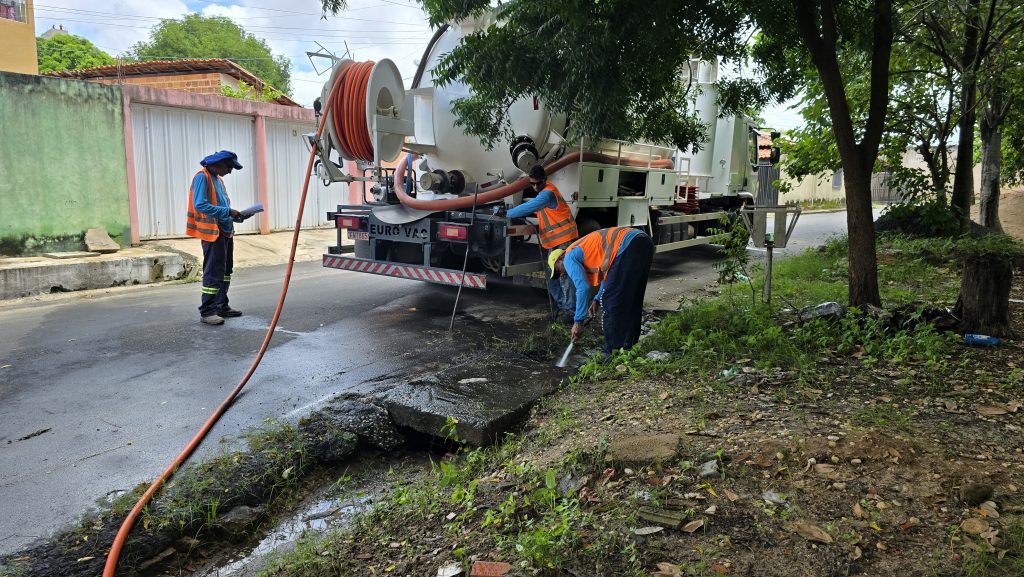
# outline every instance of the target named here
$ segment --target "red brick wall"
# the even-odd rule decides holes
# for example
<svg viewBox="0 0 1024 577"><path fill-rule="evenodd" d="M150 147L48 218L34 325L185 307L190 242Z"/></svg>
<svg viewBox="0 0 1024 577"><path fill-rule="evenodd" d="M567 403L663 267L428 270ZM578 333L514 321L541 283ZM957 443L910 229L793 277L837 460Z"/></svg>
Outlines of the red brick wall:
<svg viewBox="0 0 1024 577"><path fill-rule="evenodd" d="M210 72L208 73L181 74L158 76L135 77L131 76L124 77L122 83L115 79L97 79L93 81L105 84L132 84L165 89L180 90L201 94L220 95L221 78L222 74L218 72Z"/></svg>

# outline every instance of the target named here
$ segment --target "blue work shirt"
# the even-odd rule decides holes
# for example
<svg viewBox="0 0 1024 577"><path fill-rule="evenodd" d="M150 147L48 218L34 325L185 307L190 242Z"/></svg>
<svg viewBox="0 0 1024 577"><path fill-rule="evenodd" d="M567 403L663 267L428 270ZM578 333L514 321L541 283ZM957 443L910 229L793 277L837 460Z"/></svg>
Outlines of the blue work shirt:
<svg viewBox="0 0 1024 577"><path fill-rule="evenodd" d="M194 210L217 219L220 230L227 233L233 233L233 220L230 213L230 202L225 188L221 180L211 174L216 192L217 205L215 206L209 202L209 194L206 176L202 171L195 176L192 185Z"/></svg>
<svg viewBox="0 0 1024 577"><path fill-rule="evenodd" d="M587 280L583 262L584 258L583 249L577 246L566 252L563 263L566 273L574 283L576 290L576 309L573 322L584 322L588 317L588 310L590 301L589 296L592 289ZM615 259L620 256L634 237L642 232L637 229L630 229L624 236ZM597 291L593 301L600 302L604 287L602 282Z"/></svg>
<svg viewBox="0 0 1024 577"><path fill-rule="evenodd" d="M544 208L553 209L558 206L554 193L549 189L544 189L533 199L509 210L506 214L508 218L522 218L533 215Z"/></svg>

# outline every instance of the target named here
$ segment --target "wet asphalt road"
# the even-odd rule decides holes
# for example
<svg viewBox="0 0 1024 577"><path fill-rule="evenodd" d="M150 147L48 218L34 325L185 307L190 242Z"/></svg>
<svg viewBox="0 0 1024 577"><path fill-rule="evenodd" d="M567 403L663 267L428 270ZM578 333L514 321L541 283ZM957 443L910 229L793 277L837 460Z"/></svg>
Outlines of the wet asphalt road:
<svg viewBox="0 0 1024 577"><path fill-rule="evenodd" d="M237 270L231 292L233 306L247 313L219 328L198 324L198 284L174 284L66 295L37 302L0 305L0 368L0 397L0 540L0 554L10 553L77 520L99 498L150 480L166 466L243 375L261 342L279 293L284 266ZM198 458L223 450L217 439L234 436L268 418L291 418L356 385L398 374L413 360L404 352L431 346L432 337L446 329L455 290L427 284L323 268L316 262L297 264L283 317L263 363L245 390L198 451ZM678 299L714 282L718 249L706 246L657 256L647 291L649 307L675 309ZM510 311L548 307L543 292L515 287L496 287L485 292L464 290L460 309L473 311L476 318L507 317ZM803 216L788 251L804 249L845 228L845 212Z"/></svg>

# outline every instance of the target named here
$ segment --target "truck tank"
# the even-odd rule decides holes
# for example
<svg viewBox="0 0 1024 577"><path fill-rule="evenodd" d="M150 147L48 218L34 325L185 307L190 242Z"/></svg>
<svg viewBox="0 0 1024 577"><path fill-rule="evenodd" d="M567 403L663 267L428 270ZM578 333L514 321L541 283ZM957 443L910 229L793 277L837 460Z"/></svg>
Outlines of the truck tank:
<svg viewBox="0 0 1024 577"><path fill-rule="evenodd" d="M747 119L719 119L716 98L717 64L691 61L689 79L694 85L692 106L710 129L709 142L696 156L655 144L603 140L568 143L565 116L552 114L539 99L526 96L508 109L512 138L489 149L458 127L451 106L454 101L472 94L462 81L436 86L432 75L443 55L454 49L465 36L495 23L491 14L474 19L440 26L426 47L411 85L407 89L394 62L336 61L316 107L325 128L321 135L308 137L319 157L318 175L327 182L361 183L368 188L362 204L340 206L327 214L338 230L338 243L324 255L324 267L474 288L486 288L488 276L543 281L543 262L533 219L514 221L496 212L497 204L519 204L529 168L541 163L574 213L580 234L608 226L633 226L649 232L660 253L711 242L704 230L716 224L725 212L739 207L738 195L747 179L734 174L745 155ZM346 256L342 239L355 240L355 256ZM356 161L361 170L344 172L343 161Z"/></svg>

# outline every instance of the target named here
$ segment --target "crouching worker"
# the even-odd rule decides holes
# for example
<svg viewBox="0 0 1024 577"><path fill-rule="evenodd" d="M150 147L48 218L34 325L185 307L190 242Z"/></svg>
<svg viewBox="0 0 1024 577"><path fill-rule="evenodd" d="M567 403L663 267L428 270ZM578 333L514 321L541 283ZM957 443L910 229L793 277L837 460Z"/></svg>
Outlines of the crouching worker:
<svg viewBox="0 0 1024 577"><path fill-rule="evenodd" d="M548 263L551 252L556 249L564 249L578 238L577 227L570 208L555 185L547 181L545 168L539 164L533 166L529 173L530 184L537 196L529 201L509 210L506 215L510 218L521 218L535 215L538 220L538 239L542 248L548 251ZM575 301L572 288L567 278L555 277L548 269L548 291L557 308L556 314L569 319L574 313Z"/></svg>
<svg viewBox="0 0 1024 577"><path fill-rule="evenodd" d="M576 302L572 337L575 341L582 335L586 318L596 315L599 306L603 306L604 353L608 354L617 349L633 347L639 340L645 291L655 248L650 238L640 230L627 227L612 227L593 232L572 243L565 251L554 250L549 257L549 264L554 274L567 275L576 287Z"/></svg>
<svg viewBox="0 0 1024 577"><path fill-rule="evenodd" d="M242 222L244 219L240 212L230 207L230 202L222 177L242 167L235 153L228 151L220 151L204 158L199 162L203 168L194 175L189 191L186 231L186 235L201 239L203 259L202 294L199 310L202 324L219 325L224 324L224 318L242 316L241 312L230 307L227 296L233 268L233 222Z"/></svg>

